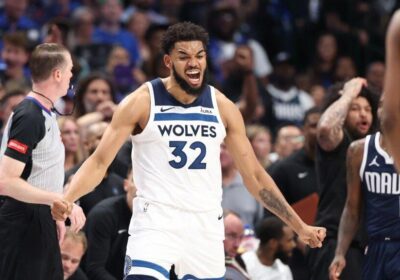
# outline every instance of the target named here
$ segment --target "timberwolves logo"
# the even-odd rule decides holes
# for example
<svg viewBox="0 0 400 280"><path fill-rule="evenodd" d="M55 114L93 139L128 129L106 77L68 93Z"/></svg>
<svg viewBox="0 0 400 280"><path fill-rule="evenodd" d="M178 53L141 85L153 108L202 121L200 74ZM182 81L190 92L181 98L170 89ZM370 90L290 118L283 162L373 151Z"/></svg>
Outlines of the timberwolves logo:
<svg viewBox="0 0 400 280"><path fill-rule="evenodd" d="M127 277L130 271L132 266L132 261L131 259L127 254L125 258L124 271L124 280Z"/></svg>

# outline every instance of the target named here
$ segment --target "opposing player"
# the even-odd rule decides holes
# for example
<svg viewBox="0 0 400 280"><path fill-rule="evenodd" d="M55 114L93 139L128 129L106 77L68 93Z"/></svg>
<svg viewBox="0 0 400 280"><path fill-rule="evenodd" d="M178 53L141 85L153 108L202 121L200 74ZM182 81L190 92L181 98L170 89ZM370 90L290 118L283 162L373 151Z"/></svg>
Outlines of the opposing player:
<svg viewBox="0 0 400 280"><path fill-rule="evenodd" d="M170 26L163 38L164 61L171 74L166 79L156 79L143 85L121 102L97 149L75 175L63 200L54 202L52 211L55 218L62 219L68 214L71 203L89 191L99 183L115 155L128 136L132 135L133 149L133 172L137 189L137 197L134 202L126 260L126 279L168 279L170 266L175 264L175 271L180 279L223 279L225 271L223 241L224 235L221 202L221 170L219 158L221 144L223 140L231 153L249 191L271 211L276 214L295 230L303 241L313 247L320 247L325 236L325 228L307 226L287 203L271 178L259 164L246 137L243 121L238 108L221 93L206 83L206 48L209 37L203 28L188 22Z"/></svg>
<svg viewBox="0 0 400 280"><path fill-rule="evenodd" d="M347 156L347 199L340 223L339 230L338 243L336 248L335 257L330 266L330 280L338 280L346 264L345 256L360 224L361 217L363 211L366 228L368 233L368 245L363 266L362 279L374 280L391 279L397 279L400 274L399 258L400 254L400 222L399 218L400 178L393 165L393 160L387 150L387 136L379 132L368 136L364 139L353 142L349 148Z"/></svg>
<svg viewBox="0 0 400 280"><path fill-rule="evenodd" d="M382 118L382 130L385 135L388 149L394 160L397 170L400 170L400 95L399 91L400 61L400 9L393 16L389 25L386 40L386 67L384 86L384 94Z"/></svg>

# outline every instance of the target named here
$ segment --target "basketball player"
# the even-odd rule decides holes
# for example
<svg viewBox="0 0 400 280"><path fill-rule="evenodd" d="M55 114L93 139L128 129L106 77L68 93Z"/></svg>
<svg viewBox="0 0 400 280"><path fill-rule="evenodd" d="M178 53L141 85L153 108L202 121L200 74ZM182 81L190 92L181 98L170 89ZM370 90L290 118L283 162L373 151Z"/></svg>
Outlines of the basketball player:
<svg viewBox="0 0 400 280"><path fill-rule="evenodd" d="M60 137L60 133L55 114L52 110L54 102L66 94L71 80L73 63L70 54L67 49L60 45L54 44L41 44L35 48L31 56L30 65L32 80L32 90L25 99L18 104L9 118L3 137L0 155L0 194L7 196L4 203L0 209L0 279L30 279L34 280L51 279L63 279L59 240L63 240L65 229L64 221L55 223L50 212L50 206L55 199L60 199L63 191L64 173L64 147ZM74 229L79 229L84 225L85 219L81 207L75 206L70 218Z"/></svg>
<svg viewBox="0 0 400 280"><path fill-rule="evenodd" d="M142 86L120 103L97 149L74 176L70 186L62 201L56 201L53 205L53 217L62 220L69 211L71 203L94 188L101 180L115 155L128 136L132 135L133 149L133 172L137 189L137 196L134 200L125 267L126 279L168 279L170 266L174 264L179 279L222 279L225 273L223 240L224 234L221 204L221 187L220 144L224 141L231 153L249 191L271 211L279 216L298 233L299 237L312 247L320 247L325 236L325 228L307 226L286 202L274 182L257 161L246 135L243 120L237 107L216 89L206 84L206 50L208 36L204 29L191 23L186 22L172 25L163 36L164 63L170 70L170 76L164 79L156 79Z"/></svg>
<svg viewBox="0 0 400 280"><path fill-rule="evenodd" d="M400 170L400 100L399 87L400 65L400 9L393 16L389 25L386 40L386 66L384 86L384 93L385 97L383 101L382 126L382 130L385 134L387 147L394 160L397 170Z"/></svg>
<svg viewBox="0 0 400 280"><path fill-rule="evenodd" d="M360 217L363 210L365 215L365 223L368 234L368 245L363 266L362 279L374 280L397 279L400 275L400 227L399 210L400 188L400 176L396 171L393 164L393 160L387 150L387 136L379 132L368 136L364 139L353 142L348 150L347 159L347 184L348 188L346 204L340 222L338 237L338 243L336 248L335 257L330 266L330 280L339 279L342 271L346 264L345 256L353 238L360 224Z"/></svg>

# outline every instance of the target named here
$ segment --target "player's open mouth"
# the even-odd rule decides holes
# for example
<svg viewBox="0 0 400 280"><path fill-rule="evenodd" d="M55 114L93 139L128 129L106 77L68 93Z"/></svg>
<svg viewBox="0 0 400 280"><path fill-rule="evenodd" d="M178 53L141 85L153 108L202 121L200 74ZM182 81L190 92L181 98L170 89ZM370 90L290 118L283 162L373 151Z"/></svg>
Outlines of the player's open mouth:
<svg viewBox="0 0 400 280"><path fill-rule="evenodd" d="M198 84L200 81L200 70L194 69L190 70L185 72L185 73L189 79L190 83L194 84Z"/></svg>

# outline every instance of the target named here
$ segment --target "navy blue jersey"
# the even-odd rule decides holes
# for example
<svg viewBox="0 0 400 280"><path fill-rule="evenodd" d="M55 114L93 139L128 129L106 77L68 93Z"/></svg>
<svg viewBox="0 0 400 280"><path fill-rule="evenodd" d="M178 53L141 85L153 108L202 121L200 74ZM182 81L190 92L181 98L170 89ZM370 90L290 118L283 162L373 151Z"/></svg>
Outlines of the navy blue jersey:
<svg viewBox="0 0 400 280"><path fill-rule="evenodd" d="M386 238L384 237L396 238L400 237L400 178L394 167L393 160L381 147L379 141L381 135L379 132L372 135L368 135L365 143L363 159L360 170L360 174L365 204L365 222L369 238Z"/></svg>

